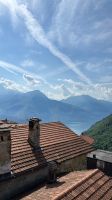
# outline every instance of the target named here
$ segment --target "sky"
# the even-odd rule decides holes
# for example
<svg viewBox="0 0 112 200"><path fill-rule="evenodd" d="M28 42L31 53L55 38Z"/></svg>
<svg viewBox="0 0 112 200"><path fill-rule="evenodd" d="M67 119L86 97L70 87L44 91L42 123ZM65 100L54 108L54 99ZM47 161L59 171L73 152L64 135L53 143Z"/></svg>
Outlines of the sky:
<svg viewBox="0 0 112 200"><path fill-rule="evenodd" d="M112 0L36 0L0 0L0 84L6 88L23 92L35 90L39 90L50 98L60 100L70 96L85 95L89 95L99 99L102 99L112 101L112 11Z"/></svg>

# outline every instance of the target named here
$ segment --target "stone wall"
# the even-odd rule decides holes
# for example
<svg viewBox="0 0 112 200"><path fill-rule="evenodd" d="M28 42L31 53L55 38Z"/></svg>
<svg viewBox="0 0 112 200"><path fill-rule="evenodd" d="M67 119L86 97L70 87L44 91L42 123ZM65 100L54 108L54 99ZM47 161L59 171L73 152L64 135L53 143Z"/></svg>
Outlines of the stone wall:
<svg viewBox="0 0 112 200"><path fill-rule="evenodd" d="M5 131L1 130L0 131L0 175L2 175L6 173L9 173L11 170L11 142L10 131L6 130Z"/></svg>

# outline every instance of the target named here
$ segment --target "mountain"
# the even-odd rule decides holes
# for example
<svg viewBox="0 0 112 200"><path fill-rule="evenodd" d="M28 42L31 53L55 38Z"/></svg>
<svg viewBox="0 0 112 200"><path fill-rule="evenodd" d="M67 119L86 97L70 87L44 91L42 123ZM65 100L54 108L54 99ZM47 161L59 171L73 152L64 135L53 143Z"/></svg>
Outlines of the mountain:
<svg viewBox="0 0 112 200"><path fill-rule="evenodd" d="M88 108L88 110L84 108L79 105L71 105L71 104L50 99L41 92L37 90L24 93L16 92L18 91L7 90L3 89L5 90L0 95L0 119L7 118L14 121L20 122L24 122L31 117L37 117L41 118L43 122L56 121L61 121L71 128L72 129L79 133L80 133L88 128L95 122L100 119L103 115L100 116L100 117L95 114L97 113L92 113ZM109 112L111 110L111 106L110 108Z"/></svg>
<svg viewBox="0 0 112 200"><path fill-rule="evenodd" d="M92 136L95 140L95 147L98 149L100 149L112 151L112 114L102 120L96 123L89 129L84 133L89 134L87 135Z"/></svg>
<svg viewBox="0 0 112 200"><path fill-rule="evenodd" d="M86 110L84 111L90 112L91 115L95 115L96 117L96 121L103 118L104 117L112 113L112 102L101 100L96 99L87 95L83 95L79 96L73 96L68 98L64 100L61 101L72 105L74 105L80 107L80 108Z"/></svg>
<svg viewBox="0 0 112 200"><path fill-rule="evenodd" d="M44 94L37 90L25 93L16 92L14 91L6 92L1 95L0 102L0 118L8 118L9 120L20 121L18 122L23 122L33 116L36 116L40 118L45 122L54 121L61 121L63 122L72 128L71 122L73 125L75 121L76 126L74 126L74 129L79 132L84 129L80 126L79 128L77 128L77 123L81 123L82 121L85 125L85 119L87 119L89 115L90 114L81 108L79 108L76 106L70 105L60 101L52 100L45 96ZM93 116L90 116L88 122L89 124L94 121L94 120Z"/></svg>

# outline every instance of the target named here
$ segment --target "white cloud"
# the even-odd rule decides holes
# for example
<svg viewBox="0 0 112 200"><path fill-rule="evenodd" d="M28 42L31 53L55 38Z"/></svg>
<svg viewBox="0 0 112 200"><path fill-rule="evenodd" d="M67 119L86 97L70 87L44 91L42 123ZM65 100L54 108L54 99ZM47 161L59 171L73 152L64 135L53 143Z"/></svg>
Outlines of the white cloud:
<svg viewBox="0 0 112 200"><path fill-rule="evenodd" d="M14 28L15 28L18 22L18 17L16 11L17 5L16 0L10 1L12 0L7 0L3 1L5 0L0 0L0 3L8 8L10 12L11 16L12 24Z"/></svg>
<svg viewBox="0 0 112 200"><path fill-rule="evenodd" d="M111 18L106 18L105 15L105 0L98 1L96 0L92 1L88 0L84 1L85 0L62 0L57 7L57 8L52 20L52 24L48 33L49 38L58 43L58 45L67 49L71 49L78 48L83 47L81 48L87 47L91 45L102 43L104 44L104 40L109 42L112 37L112 27Z"/></svg>
<svg viewBox="0 0 112 200"><path fill-rule="evenodd" d="M42 78L34 73L30 72L27 70L23 69L19 66L13 65L15 64L10 63L0 60L0 67L12 73L20 74L24 75L22 74L27 74L31 75L36 78L42 81L46 82L48 81L46 81Z"/></svg>
<svg viewBox="0 0 112 200"><path fill-rule="evenodd" d="M100 63L93 63L87 62L89 63L85 63L84 68L85 66L86 70L93 72L99 72L101 69L102 64Z"/></svg>
<svg viewBox="0 0 112 200"><path fill-rule="evenodd" d="M3 77L0 77L0 85L1 83L4 87L8 89L17 91L22 92L27 92L27 90L28 92L27 87L22 85L22 86L19 84L18 84L15 82L11 80L7 79Z"/></svg>
<svg viewBox="0 0 112 200"><path fill-rule="evenodd" d="M69 79L63 79L65 80L61 80L59 81L63 82L65 87L70 90L71 94L70 96L73 95L71 96L84 95L89 95L94 97L98 99L103 99L107 100L112 101L112 83L97 83L93 85L90 85L92 86L79 82L74 82L73 80Z"/></svg>
<svg viewBox="0 0 112 200"><path fill-rule="evenodd" d="M22 21L25 25L28 31L28 32L35 41L41 45L46 48L56 57L68 67L67 69L72 69L78 76L81 80L87 84L72 81L66 79L63 84L58 84L52 85L47 82L37 75L28 71L24 69L20 66L13 65L13 64L2 61L0 61L0 66L6 70L10 71L11 73L22 74L22 76L26 82L26 86L27 90L29 90L36 87L47 94L50 97L58 99L64 98L65 96L74 95L86 94L91 95L98 98L111 99L112 88L112 84L98 83L94 84L96 85L91 84L91 80L88 79L81 71L78 67L81 63L74 62L66 55L59 50L54 44L51 40L51 36L57 38L57 43L58 41L60 46L68 46L70 43L70 49L72 45L76 46L78 45L82 48L84 44L88 44L100 41L108 40L112 34L111 30L112 26L110 20L106 18L106 21L100 20L100 18L97 22L94 15L93 20L90 13L90 19L88 16L90 5L90 4L94 5L92 11L94 9L99 10L101 7L101 0L99 5L99 7L97 3L97 8L94 7L97 1L93 1L87 0L86 1L80 0L62 0L58 5L57 3L56 11L52 20L52 24L50 32L47 34L36 18L32 13L30 8L29 8L29 4L28 0L24 1L20 0L16 1L17 0L0 0L0 2L7 7L10 11L13 22L15 27L19 17ZM87 69L89 70L98 70L100 69L99 65L95 65L88 62ZM33 61L28 59L22 63L24 67L27 66L33 66ZM40 2L44 3L40 0L41 1L32 0L32 8ZM107 76L106 79L111 81L111 77ZM55 70L59 73L63 72L63 70ZM51 72L48 76L56 74ZM112 48L108 48L111 54ZM25 6L25 1L28 6ZM83 15L87 14L86 17ZM47 91L45 90L47 86Z"/></svg>
<svg viewBox="0 0 112 200"><path fill-rule="evenodd" d="M80 0L62 0L58 5L56 11L52 20L52 25L48 34L49 37L55 41L59 41L58 42L61 46L65 46L68 45L69 42L70 46L73 45L73 42L76 37L75 32L73 32L73 22L75 25L75 22L73 21L77 11L77 8L80 2Z"/></svg>
<svg viewBox="0 0 112 200"><path fill-rule="evenodd" d="M7 5L11 12L11 14L13 9L16 14L18 13L24 20L24 24L25 23L27 29L32 36L35 40L36 41L41 45L48 49L54 56L61 60L64 64L78 75L81 79L83 81L88 82L86 83L91 84L91 81L81 72L73 61L67 56L56 48L47 37L42 27L39 23L38 20L36 20L32 14L27 8L24 4L18 4L17 1L14 1L14 5L11 0L6 0L5 4L3 0L0 0L0 2L4 3L6 7Z"/></svg>
<svg viewBox="0 0 112 200"><path fill-rule="evenodd" d="M102 59L101 61L87 62L82 62L80 65L84 67L88 72L89 70L89 73L96 73L96 74L99 78L98 82L100 81L101 83L101 79L104 83L105 81L105 77L109 77L110 75L112 78L112 69L111 71L112 67L112 59L108 58L103 59L105 60ZM112 82L110 81L109 80L108 78L108 81L109 82ZM107 81L107 78L106 79Z"/></svg>
<svg viewBox="0 0 112 200"><path fill-rule="evenodd" d="M44 31L38 22L33 16L27 9L25 6L21 6L20 8L20 12L22 16L23 15L25 22L27 28L34 39L39 43L45 47L49 49L49 50L53 55L57 57L67 66L71 69L84 81L85 81L90 84L91 82L77 67L75 64L76 63L73 63L71 59L61 52L49 41L44 32Z"/></svg>
<svg viewBox="0 0 112 200"><path fill-rule="evenodd" d="M35 78L31 75L27 74L24 74L23 76L24 80L26 80L29 84L33 86L37 86L41 84L41 81L39 79Z"/></svg>
<svg viewBox="0 0 112 200"><path fill-rule="evenodd" d="M16 73L14 72L22 74L25 73L25 72L26 71L21 68L13 64L0 60L0 67L11 72L12 73Z"/></svg>
<svg viewBox="0 0 112 200"><path fill-rule="evenodd" d="M75 82L71 79L60 79L58 84L53 85L47 84L47 85L43 82L42 82L28 74L24 74L24 80L27 82L23 85L19 84L11 80L3 78L5 77L0 77L0 84L1 84L5 87L12 90L16 90L22 92L27 92L33 90L39 90L41 91L50 98L53 99L60 100L66 98L70 96L85 95L89 95L98 99L109 100L107 101L112 101L112 83L98 83L93 86L90 86L86 84L79 82ZM47 86L47 91L46 89Z"/></svg>
<svg viewBox="0 0 112 200"><path fill-rule="evenodd" d="M60 88L59 84L58 87L53 85L49 83L44 79L37 75L33 73L31 73L27 70L25 70L17 66L10 63L5 62L0 60L0 67L1 67L6 70L10 71L12 73L21 74L25 82L24 86L18 83L18 84L11 80L7 79L6 80L3 76L0 80L1 80L0 83L1 83L6 87L10 89L12 89L20 91L25 92L37 89L43 92L47 95L52 98L56 98L59 99L64 96L60 95L62 96L59 95ZM54 94L55 92L55 96Z"/></svg>

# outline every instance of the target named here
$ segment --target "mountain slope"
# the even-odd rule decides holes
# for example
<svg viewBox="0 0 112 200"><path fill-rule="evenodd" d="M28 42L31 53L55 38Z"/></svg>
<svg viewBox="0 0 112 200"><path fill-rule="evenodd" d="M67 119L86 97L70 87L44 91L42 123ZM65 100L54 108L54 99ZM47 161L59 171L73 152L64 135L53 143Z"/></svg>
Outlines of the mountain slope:
<svg viewBox="0 0 112 200"><path fill-rule="evenodd" d="M96 122L99 118L100 119L112 113L112 102L110 102L102 100L98 100L94 98L87 95L83 95L79 96L73 96L68 98L64 100L61 101L72 105L74 105L84 109L85 111L89 112L94 115L96 115L96 120L97 118Z"/></svg>
<svg viewBox="0 0 112 200"><path fill-rule="evenodd" d="M3 93L0 93L0 118L7 118L14 121L24 122L28 119L33 116L41 118L43 122L56 121L61 121L71 128L79 133L80 133L90 127L91 125L104 116L107 114L99 112L100 116L90 110L85 109L85 108L73 105L71 105L67 103L54 100L50 99L47 97L41 92L37 90L25 93L21 93L16 91L8 90L6 90L2 88ZM111 109L111 105L109 111L109 113Z"/></svg>
<svg viewBox="0 0 112 200"><path fill-rule="evenodd" d="M102 120L96 123L89 129L84 133L89 134L87 135L92 136L95 140L95 147L99 149L102 149L112 151L112 114Z"/></svg>
<svg viewBox="0 0 112 200"><path fill-rule="evenodd" d="M47 98L44 94L38 91L31 91L33 92L22 93L18 93L12 92L11 95L9 93L2 96L4 97L0 98L0 118L6 118L6 117L11 120L24 121L32 116L36 116L41 118L44 121L61 121L66 123L66 124L71 121L78 122L84 121L89 113L84 111L84 110L72 105L71 105L61 102ZM90 122L92 120L93 122L93 116L91 116L90 118Z"/></svg>

